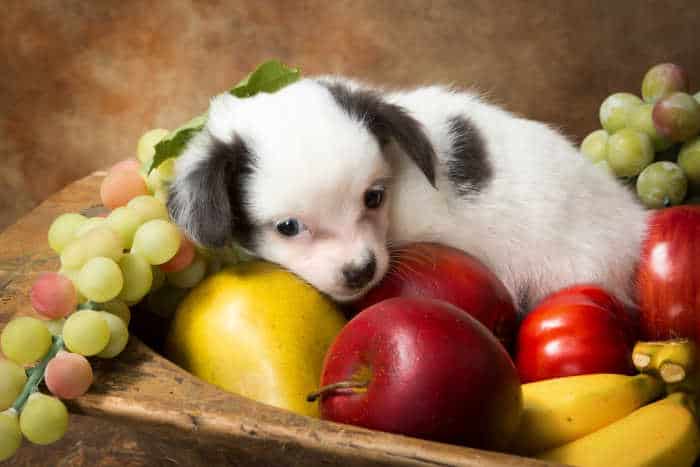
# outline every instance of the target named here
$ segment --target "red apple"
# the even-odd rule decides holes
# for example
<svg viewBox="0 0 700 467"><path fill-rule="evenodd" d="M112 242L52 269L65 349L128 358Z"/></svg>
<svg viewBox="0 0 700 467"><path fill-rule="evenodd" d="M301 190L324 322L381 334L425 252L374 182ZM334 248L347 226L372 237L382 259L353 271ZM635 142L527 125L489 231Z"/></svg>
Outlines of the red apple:
<svg viewBox="0 0 700 467"><path fill-rule="evenodd" d="M422 298L392 298L367 308L351 320L341 331L327 353L321 378L321 415L323 419L422 438L488 449L503 449L517 428L522 408L521 391L516 369L506 350L493 335L478 321L454 306L442 301ZM346 381L360 387L339 389L327 386Z"/></svg>
<svg viewBox="0 0 700 467"><path fill-rule="evenodd" d="M539 380L593 373L632 373L631 351L637 337L636 326L624 307L613 295L596 285L577 285L557 292L546 298L528 315L520 326L517 343L516 362L521 382L525 383Z"/></svg>
<svg viewBox="0 0 700 467"><path fill-rule="evenodd" d="M352 307L358 312L385 299L395 297L423 297L443 300L456 306L470 314L496 335L507 348L511 346L517 326L517 314L511 296L501 281L489 269L473 256L456 249L432 243L416 243L405 246L396 252L394 266L377 286Z"/></svg>
<svg viewBox="0 0 700 467"><path fill-rule="evenodd" d="M650 216L647 236L643 244L638 273L638 300L640 308L640 321L643 338L650 340L660 340L681 337L688 337L700 342L700 260L700 207L685 205L663 209L655 212Z"/></svg>

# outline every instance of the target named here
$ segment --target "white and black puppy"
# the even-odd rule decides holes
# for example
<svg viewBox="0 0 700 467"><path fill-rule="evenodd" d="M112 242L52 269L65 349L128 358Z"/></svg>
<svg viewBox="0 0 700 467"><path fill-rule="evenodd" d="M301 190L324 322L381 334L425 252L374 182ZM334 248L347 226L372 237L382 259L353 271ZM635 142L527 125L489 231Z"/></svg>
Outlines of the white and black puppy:
<svg viewBox="0 0 700 467"><path fill-rule="evenodd" d="M633 274L648 216L631 193L606 172L589 163L564 136L546 125L516 116L481 100L477 95L436 86L389 93L336 76L301 80L273 94L262 93L242 100L227 93L212 99L206 128L192 140L176 164L177 175L169 196L170 214L191 238L205 246L221 246L235 241L257 256L281 265L340 302L358 298L381 279L390 266L389 248L416 241L438 242L466 251L483 261L504 283L523 312L548 293L574 283L599 283L627 302L633 302Z"/></svg>

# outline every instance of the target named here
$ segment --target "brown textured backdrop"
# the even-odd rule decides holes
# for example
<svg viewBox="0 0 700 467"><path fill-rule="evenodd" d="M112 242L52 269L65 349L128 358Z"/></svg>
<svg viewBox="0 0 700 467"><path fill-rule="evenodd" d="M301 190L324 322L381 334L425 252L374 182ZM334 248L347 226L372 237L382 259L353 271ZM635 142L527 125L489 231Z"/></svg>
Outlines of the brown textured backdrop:
<svg viewBox="0 0 700 467"><path fill-rule="evenodd" d="M643 71L659 61L673 61L686 66L700 89L700 54L698 48L700 13L696 0L658 1L625 0L609 1L557 0L475 1L367 0L358 1L246 0L158 1L12 0L3 3L0 33L0 230L63 185L92 171L134 154L137 137L149 127L174 127L206 108L208 98L230 86L263 60L274 57L303 68L305 73L344 73L387 85L411 85L434 82L450 82L465 86L476 85L496 101L524 115L554 123L578 140L596 126L597 106L606 95L618 90L638 90Z"/></svg>

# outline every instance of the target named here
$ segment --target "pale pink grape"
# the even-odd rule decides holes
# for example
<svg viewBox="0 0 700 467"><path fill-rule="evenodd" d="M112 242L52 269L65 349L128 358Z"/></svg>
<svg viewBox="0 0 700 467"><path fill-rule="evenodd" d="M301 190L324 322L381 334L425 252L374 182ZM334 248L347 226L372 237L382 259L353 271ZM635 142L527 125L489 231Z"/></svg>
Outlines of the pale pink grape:
<svg viewBox="0 0 700 467"><path fill-rule="evenodd" d="M141 176L138 171L128 169L110 170L100 186L100 194L103 205L110 209L114 209L118 207L126 205L130 200L138 196L148 194L148 189L144 180Z"/></svg>
<svg viewBox="0 0 700 467"><path fill-rule="evenodd" d="M52 394L62 399L74 399L82 396L87 392L93 380L93 372L90 363L84 356L77 354L64 351L60 351L48 364L45 371L45 383Z"/></svg>
<svg viewBox="0 0 700 467"><path fill-rule="evenodd" d="M195 248L193 243L183 234L179 250L173 258L159 267L165 272L175 272L183 270L193 262L195 255Z"/></svg>
<svg viewBox="0 0 700 467"><path fill-rule="evenodd" d="M33 308L40 314L45 317L53 320L61 318L66 316L75 310L78 301L76 288L68 277L55 272L46 272L39 275L39 276L33 284L30 293L30 298Z"/></svg>
<svg viewBox="0 0 700 467"><path fill-rule="evenodd" d="M135 158L129 158L121 161L112 166L109 170L111 172L116 171L131 170L139 172L141 168L141 163Z"/></svg>

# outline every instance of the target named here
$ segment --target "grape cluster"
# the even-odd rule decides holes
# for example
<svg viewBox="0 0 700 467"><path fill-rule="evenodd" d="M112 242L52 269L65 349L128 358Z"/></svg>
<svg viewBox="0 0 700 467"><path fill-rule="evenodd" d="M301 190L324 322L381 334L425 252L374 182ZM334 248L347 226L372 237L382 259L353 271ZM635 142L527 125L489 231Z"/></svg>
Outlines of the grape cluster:
<svg viewBox="0 0 700 467"><path fill-rule="evenodd" d="M644 76L641 88L641 98L634 94L623 92L612 94L603 101L599 113L600 121L603 128L592 132L583 141L580 148L582 153L595 164L619 177L635 183L638 197L646 207L654 209L684 203L700 203L700 92L690 96L687 73L680 66L668 63L653 66Z"/></svg>
<svg viewBox="0 0 700 467"><path fill-rule="evenodd" d="M130 307L146 299L150 309L161 315L171 314L187 291L224 264L237 262L241 257L234 250L210 251L201 249L186 237L170 220L166 206L168 187L174 176L174 157L167 160L149 173L155 145L170 133L156 128L140 137L137 147L138 159L128 159L117 164L109 170L100 187L102 204L111 211L105 216L88 217L75 213L62 214L53 221L48 233L49 246L61 257L59 272L44 272L37 277L30 291L30 301L39 318L25 316L12 319L2 331L0 343L5 359L0 360L0 461L11 457L25 438L35 444L49 444L61 438L68 427L68 413L62 401L79 397L88 391L93 379L92 366L86 357L113 358L123 351L129 340ZM37 390L42 380L51 396Z"/></svg>

